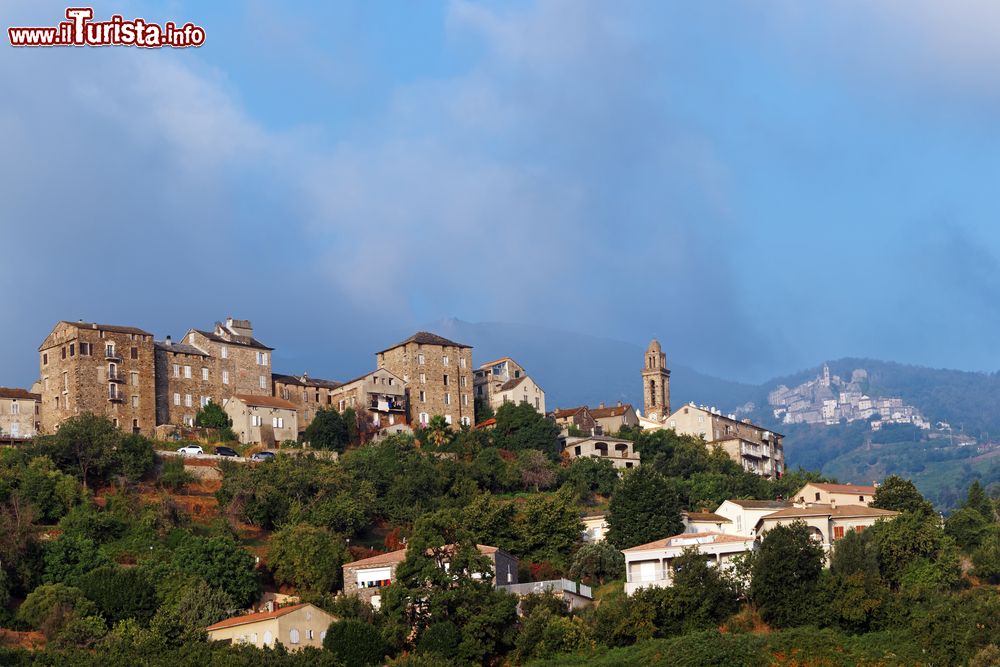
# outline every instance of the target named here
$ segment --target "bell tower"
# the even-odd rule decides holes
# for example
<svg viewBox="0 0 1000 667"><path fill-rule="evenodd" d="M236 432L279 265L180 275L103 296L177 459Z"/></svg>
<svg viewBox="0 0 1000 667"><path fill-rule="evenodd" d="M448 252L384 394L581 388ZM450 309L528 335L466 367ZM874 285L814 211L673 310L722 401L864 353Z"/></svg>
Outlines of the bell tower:
<svg viewBox="0 0 1000 667"><path fill-rule="evenodd" d="M654 339L650 344L645 354L644 368L642 372L644 403L644 413L646 418L654 421L665 422L670 415L669 386L670 371L666 367L665 356L658 341Z"/></svg>

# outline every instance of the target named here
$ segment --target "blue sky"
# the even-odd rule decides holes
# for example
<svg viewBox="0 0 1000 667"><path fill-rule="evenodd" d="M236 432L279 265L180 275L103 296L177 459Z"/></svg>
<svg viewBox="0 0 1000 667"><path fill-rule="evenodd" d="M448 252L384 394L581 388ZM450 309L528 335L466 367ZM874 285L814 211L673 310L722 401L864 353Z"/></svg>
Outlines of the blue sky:
<svg viewBox="0 0 1000 667"><path fill-rule="evenodd" d="M0 384L27 385L37 376L37 346L59 318L139 325L163 337L230 316L252 318L261 337L276 347L276 370L348 378L369 368L375 351L410 329L444 318L530 323L641 343L656 335L674 361L728 378L755 381L840 356L867 356L927 365L993 371L1000 367L993 331L1000 325L999 196L1000 8L989 2L622 2L550 1L535 2L106 2L94 13L202 24L208 33L204 48L183 50L0 48L0 143L7 158L0 163L0 281L6 296L0 334ZM4 4L3 25L55 25L66 5L16 0Z"/></svg>

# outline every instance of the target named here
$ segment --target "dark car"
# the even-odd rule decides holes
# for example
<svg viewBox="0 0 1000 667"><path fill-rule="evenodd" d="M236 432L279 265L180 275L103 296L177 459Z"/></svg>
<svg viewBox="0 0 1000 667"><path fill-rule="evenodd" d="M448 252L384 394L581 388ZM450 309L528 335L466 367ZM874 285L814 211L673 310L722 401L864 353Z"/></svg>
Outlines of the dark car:
<svg viewBox="0 0 1000 667"><path fill-rule="evenodd" d="M239 456L238 452L231 448L226 446L217 446L215 449L215 453L217 456L230 457L237 457Z"/></svg>
<svg viewBox="0 0 1000 667"><path fill-rule="evenodd" d="M276 457L274 453L269 451L262 451L256 453L251 456L252 460L257 461L273 461Z"/></svg>

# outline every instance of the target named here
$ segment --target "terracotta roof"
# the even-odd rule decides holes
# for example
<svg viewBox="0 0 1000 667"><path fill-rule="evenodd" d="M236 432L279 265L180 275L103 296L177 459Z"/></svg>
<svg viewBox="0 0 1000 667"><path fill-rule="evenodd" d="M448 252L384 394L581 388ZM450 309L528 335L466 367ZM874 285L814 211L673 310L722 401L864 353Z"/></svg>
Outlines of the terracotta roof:
<svg viewBox="0 0 1000 667"><path fill-rule="evenodd" d="M791 507L792 503L790 501L778 500L756 500L730 499L727 501L747 509L772 509L776 510L784 508Z"/></svg>
<svg viewBox="0 0 1000 667"><path fill-rule="evenodd" d="M872 485L833 484L831 483L818 483L812 482L804 486L812 486L831 493L838 493L856 495L873 495L876 491L876 487Z"/></svg>
<svg viewBox="0 0 1000 667"><path fill-rule="evenodd" d="M829 516L838 518L855 517L878 517L895 516L899 512L858 505L839 505L832 507L828 504L814 504L806 507L789 507L764 516L761 520L776 518L788 518L818 516Z"/></svg>
<svg viewBox="0 0 1000 667"><path fill-rule="evenodd" d="M401 377L384 368L378 368L350 380L343 382L338 386L346 386L362 380L380 371L387 373L400 382L399 386L402 393L403 388L403 382Z"/></svg>
<svg viewBox="0 0 1000 667"><path fill-rule="evenodd" d="M377 353L381 353L411 343L415 343L423 345L428 345L467 348L471 348L471 346L455 342L433 333L421 331L398 343L382 350Z"/></svg>
<svg viewBox="0 0 1000 667"><path fill-rule="evenodd" d="M689 521L702 521L719 522L732 523L729 519L713 512L685 512L686 515Z"/></svg>
<svg viewBox="0 0 1000 667"><path fill-rule="evenodd" d="M191 329L194 331L213 341L225 344L237 345L267 350L273 350L273 348L269 347L253 337L234 334L229 334L228 338L220 336L212 332L195 329Z"/></svg>
<svg viewBox="0 0 1000 667"><path fill-rule="evenodd" d="M557 419L572 416L583 410L588 410L587 406L578 406L578 407L563 409L557 409L550 414Z"/></svg>
<svg viewBox="0 0 1000 667"><path fill-rule="evenodd" d="M479 370L483 370L488 369L494 365L506 361L516 363L511 357L507 356L488 362L477 367Z"/></svg>
<svg viewBox="0 0 1000 667"><path fill-rule="evenodd" d="M0 398L33 400L39 401L41 400L41 396L20 388L14 388L0 387Z"/></svg>
<svg viewBox="0 0 1000 667"><path fill-rule="evenodd" d="M634 412L634 408L629 404L623 404L625 405L589 409L591 415L595 418L600 418L621 416L629 412Z"/></svg>
<svg viewBox="0 0 1000 667"><path fill-rule="evenodd" d="M480 423L475 426L476 429L480 429L496 425L496 418L490 418Z"/></svg>
<svg viewBox="0 0 1000 667"><path fill-rule="evenodd" d="M265 407L286 409L295 410L296 406L292 403L283 399L277 397L261 395L235 394L233 398L240 400L249 406L258 407Z"/></svg>
<svg viewBox="0 0 1000 667"><path fill-rule="evenodd" d="M402 562L406 558L407 549L403 548L389 553L381 554L343 564L345 567L368 566L375 566Z"/></svg>
<svg viewBox="0 0 1000 667"><path fill-rule="evenodd" d="M307 606L314 606L309 603L301 603L299 604L283 607L270 612L261 612L225 619L207 627L206 630L211 631L244 624L274 619L282 616Z"/></svg>
<svg viewBox="0 0 1000 667"><path fill-rule="evenodd" d="M188 344L173 342L168 343L165 341L155 341L154 344L155 349L173 353L209 357L210 355L198 348Z"/></svg>
<svg viewBox="0 0 1000 667"><path fill-rule="evenodd" d="M307 375L299 376L275 373L272 373L272 381L279 382L290 385L299 386L334 388L340 387L343 384L337 381L314 378Z"/></svg>
<svg viewBox="0 0 1000 667"><path fill-rule="evenodd" d="M528 377L526 376L520 376L522 377L511 379L504 383L499 387L498 391L508 391L515 388Z"/></svg>
<svg viewBox="0 0 1000 667"><path fill-rule="evenodd" d="M624 553L658 550L674 547L694 546L698 544L746 543L753 542L754 537L733 535L717 532L700 532L698 533L684 533L623 550ZM703 541L697 541L700 537ZM703 538L711 538L710 540Z"/></svg>
<svg viewBox="0 0 1000 667"><path fill-rule="evenodd" d="M129 333L143 335L153 335L148 332L139 328L135 327L95 323L79 322L72 322L63 320L63 323L79 328L92 329L120 333Z"/></svg>

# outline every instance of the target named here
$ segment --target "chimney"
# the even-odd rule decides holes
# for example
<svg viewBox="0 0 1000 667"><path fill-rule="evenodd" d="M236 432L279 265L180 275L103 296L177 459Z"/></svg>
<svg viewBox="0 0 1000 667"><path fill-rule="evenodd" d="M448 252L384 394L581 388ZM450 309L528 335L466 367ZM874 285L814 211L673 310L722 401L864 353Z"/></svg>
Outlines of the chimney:
<svg viewBox="0 0 1000 667"><path fill-rule="evenodd" d="M830 508L831 510L835 510L837 506L835 498L831 497L830 500Z"/></svg>
<svg viewBox="0 0 1000 667"><path fill-rule="evenodd" d="M622 406L622 401L620 400L617 401L617 406L620 407Z"/></svg>
<svg viewBox="0 0 1000 667"><path fill-rule="evenodd" d="M265 604L265 608L266 612L273 612L275 611L274 604L274 600L267 600Z"/></svg>
<svg viewBox="0 0 1000 667"><path fill-rule="evenodd" d="M170 346L172 345L172 339L170 335L165 336L165 342L164 340L165 345Z"/></svg>
<svg viewBox="0 0 1000 667"><path fill-rule="evenodd" d="M600 402L599 405L599 409L601 409L605 408L605 404L604 402Z"/></svg>

